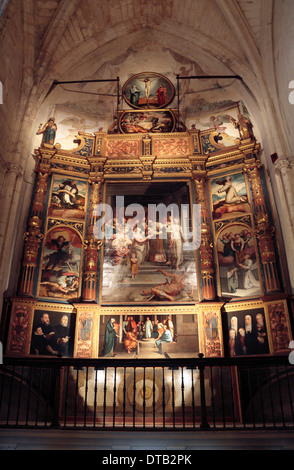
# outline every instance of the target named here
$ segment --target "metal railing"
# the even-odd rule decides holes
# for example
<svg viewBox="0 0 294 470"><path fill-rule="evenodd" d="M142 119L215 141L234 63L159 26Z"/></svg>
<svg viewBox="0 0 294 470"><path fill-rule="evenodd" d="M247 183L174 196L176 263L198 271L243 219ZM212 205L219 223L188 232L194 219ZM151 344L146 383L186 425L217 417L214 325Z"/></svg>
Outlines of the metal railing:
<svg viewBox="0 0 294 470"><path fill-rule="evenodd" d="M289 362L287 357L217 358L141 360L137 359L124 360L106 359L38 358L4 358L4 364L0 366L0 427L117 430L243 430L294 429L294 367Z"/></svg>

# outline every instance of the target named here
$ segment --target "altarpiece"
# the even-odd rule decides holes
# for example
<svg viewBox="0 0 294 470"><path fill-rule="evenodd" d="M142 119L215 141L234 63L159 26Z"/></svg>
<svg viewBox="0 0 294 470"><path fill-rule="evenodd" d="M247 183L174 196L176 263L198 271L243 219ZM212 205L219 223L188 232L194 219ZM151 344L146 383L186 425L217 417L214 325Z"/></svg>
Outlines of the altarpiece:
<svg viewBox="0 0 294 470"><path fill-rule="evenodd" d="M285 280L263 165L260 160L260 144L256 141L249 121L240 114L233 123L238 130L239 138L233 138L212 128L200 130L192 126L189 130L179 121L176 109L167 108L174 96L173 85L163 75L143 73L132 77L122 90L129 108L119 112L115 122L108 132L78 133L78 146L69 151L54 143L55 135L54 119L44 130L42 144L35 151L36 179L24 241L23 256L18 291L11 300L7 318L9 325L5 354L9 356L52 355L81 358L117 357L124 358L196 357L200 352L206 357L225 357L264 354L287 354L292 335ZM148 209L160 207L168 210L159 221L149 216ZM184 227L189 236L196 232L197 243L190 243L183 233ZM132 236L124 230L122 236L118 229L120 224L132 230ZM51 335L50 346L44 347L43 337ZM179 224L181 228L179 239L172 238Z"/></svg>

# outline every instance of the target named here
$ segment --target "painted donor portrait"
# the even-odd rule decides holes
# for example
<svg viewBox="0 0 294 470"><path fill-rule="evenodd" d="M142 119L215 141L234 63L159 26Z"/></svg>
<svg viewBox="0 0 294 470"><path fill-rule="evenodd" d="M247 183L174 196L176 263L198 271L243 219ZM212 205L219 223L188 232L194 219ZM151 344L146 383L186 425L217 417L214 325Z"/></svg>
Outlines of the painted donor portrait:
<svg viewBox="0 0 294 470"><path fill-rule="evenodd" d="M165 77L157 73L148 72L144 73L140 73L131 77L125 84L123 88L123 95L126 102L133 108L161 108L166 106L171 102L174 97L174 87L170 81Z"/></svg>
<svg viewBox="0 0 294 470"><path fill-rule="evenodd" d="M42 269L39 290L39 296L47 298L73 299L79 296L81 257L82 241L79 233L74 229L67 226L58 226L48 231L45 241L42 265Z"/></svg>
<svg viewBox="0 0 294 470"><path fill-rule="evenodd" d="M267 331L264 310L263 308L255 308L257 309L245 310L227 313L228 340L227 341L228 354L230 357L246 355L250 355L269 354L269 347Z"/></svg>
<svg viewBox="0 0 294 470"><path fill-rule="evenodd" d="M100 226L104 240L104 248L102 270L101 303L139 302L180 302L189 303L193 302L198 298L197 289L197 280L195 258L195 246L193 235L189 230L192 224L191 220L189 200L189 189L186 183L178 182L171 183L142 183L133 187L132 194L128 194L129 189L123 184L109 184L106 190L107 198L105 217L100 219Z"/></svg>
<svg viewBox="0 0 294 470"><path fill-rule="evenodd" d="M244 224L236 224L232 225L228 225L217 233L217 253L219 269L220 285L222 296L233 298L240 298L250 296L257 296L261 294L259 278L260 279L255 236L253 230L248 226Z"/></svg>
<svg viewBox="0 0 294 470"><path fill-rule="evenodd" d="M71 313L42 310L35 310L31 338L30 354L35 355L65 357L73 357L73 350L75 326L75 318Z"/></svg>

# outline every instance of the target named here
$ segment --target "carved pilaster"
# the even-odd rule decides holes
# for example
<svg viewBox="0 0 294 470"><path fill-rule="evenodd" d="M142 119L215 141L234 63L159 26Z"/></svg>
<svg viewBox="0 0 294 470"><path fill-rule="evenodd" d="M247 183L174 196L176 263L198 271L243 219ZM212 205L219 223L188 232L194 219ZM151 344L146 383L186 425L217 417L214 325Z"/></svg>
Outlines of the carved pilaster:
<svg viewBox="0 0 294 470"><path fill-rule="evenodd" d="M29 230L24 235L25 244L24 249L23 266L19 292L22 296L23 295L33 296L34 280L35 270L37 266L37 260L39 247L42 239L43 235L40 230L42 222L38 216L32 216L29 221Z"/></svg>
<svg viewBox="0 0 294 470"><path fill-rule="evenodd" d="M145 135L142 139L142 152L144 156L151 156L152 154L152 140L150 136L149 135Z"/></svg>
<svg viewBox="0 0 294 470"><path fill-rule="evenodd" d="M52 149L39 149L37 154L38 160L36 172L38 173L30 220L29 218L29 229L24 235L25 242L24 251L22 275L20 285L20 294L24 295L33 296L34 279L35 271L37 263L38 252L43 235L41 232L42 221L48 184L48 180L50 172L50 160L52 156L56 151Z"/></svg>
<svg viewBox="0 0 294 470"><path fill-rule="evenodd" d="M38 217L41 221L43 216L43 212L46 196L48 183L49 173L47 172L43 172L39 171L38 176L36 188L34 198L32 210L32 216L34 217Z"/></svg>
<svg viewBox="0 0 294 470"><path fill-rule="evenodd" d="M209 222L209 213L206 194L206 179L202 175L201 177L194 177L193 181L196 195L196 203L201 205L201 244L199 249L200 253L201 273L203 284L203 296L204 300L213 300L216 296L215 282L214 261L213 263L212 243Z"/></svg>
<svg viewBox="0 0 294 470"><path fill-rule="evenodd" d="M88 232L87 237L84 243L85 245L85 264L84 269L83 292L83 300L88 301L96 301L97 281L98 257L98 253L102 245L102 241L97 239L94 234L94 228L97 220L96 207L101 201L101 194L102 180L93 178L90 179L91 189Z"/></svg>
<svg viewBox="0 0 294 470"><path fill-rule="evenodd" d="M142 170L143 180L145 181L149 181L152 179L153 171L153 164L156 157L154 156L142 156L141 155L140 160L142 164Z"/></svg>
<svg viewBox="0 0 294 470"><path fill-rule="evenodd" d="M255 212L256 235L258 240L263 268L264 266L265 284L266 292L268 293L280 290L280 284L279 280L274 242L274 227L271 226L266 206L262 185L259 168L260 167L259 163L255 161L245 166L245 170L247 173L251 186Z"/></svg>

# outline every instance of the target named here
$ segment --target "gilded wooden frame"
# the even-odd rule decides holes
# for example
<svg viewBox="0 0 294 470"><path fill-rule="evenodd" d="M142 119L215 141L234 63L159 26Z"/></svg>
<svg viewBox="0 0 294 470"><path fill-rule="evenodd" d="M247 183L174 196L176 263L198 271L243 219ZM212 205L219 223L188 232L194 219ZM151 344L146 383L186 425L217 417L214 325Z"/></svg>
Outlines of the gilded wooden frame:
<svg viewBox="0 0 294 470"><path fill-rule="evenodd" d="M268 320L269 328L269 339L270 349L272 353L276 354L289 353L289 344L291 340L293 340L292 330L291 326L287 301L284 299L277 298L270 301L266 301L264 302L266 314Z"/></svg>
<svg viewBox="0 0 294 470"><path fill-rule="evenodd" d="M32 354L31 349L35 323L34 324L35 316L36 315L40 316L41 312L49 314L49 317L55 316L55 320L52 325L52 327L57 325L56 319L60 320L63 315L70 317L73 321L71 331L73 334L76 329L75 324L75 310L73 305L39 301L32 299L13 298L6 350L6 355L24 357L29 356L36 357L36 354ZM74 337L70 340L73 356ZM50 352L47 357L54 357Z"/></svg>
<svg viewBox="0 0 294 470"><path fill-rule="evenodd" d="M129 78L123 86L122 93L124 99L128 105L134 108L144 108L148 107L159 108L166 107L173 100L175 93L175 89L170 80L161 74L152 72L141 72ZM158 94L157 93L162 83L166 88L166 100L161 100L161 102ZM139 97L137 92L134 93L134 100L130 93L132 86L136 87L139 92ZM140 94L145 95L144 102L140 103ZM145 91L145 81L149 84L149 89L147 85ZM150 95L148 93L149 90Z"/></svg>
<svg viewBox="0 0 294 470"><path fill-rule="evenodd" d="M149 109L147 110L126 110L120 113L118 123L120 132L127 135L140 133L144 135L149 133L154 134L170 133L174 131L176 123L175 114L169 109Z"/></svg>
<svg viewBox="0 0 294 470"><path fill-rule="evenodd" d="M268 313L265 304L262 300L253 300L251 301L237 302L230 304L225 304L222 311L223 323L225 329L224 334L225 353L228 357L241 356L253 356L268 355L273 353ZM246 326L246 316L255 317L254 321L248 327L249 331L251 330L253 336L251 344L241 343L237 337L239 329L242 328L245 332ZM230 336L230 331L232 327L232 317L237 318L237 326L233 328L235 331L235 336L234 338ZM258 331L257 324L256 316L261 314L264 320L262 325ZM229 319L231 319L230 326L229 323Z"/></svg>
<svg viewBox="0 0 294 470"><path fill-rule="evenodd" d="M137 304L139 305L145 302L147 300L142 299L134 301L120 300L115 301L111 300L107 300L103 299L103 268L105 256L105 243L101 251L100 273L99 292L99 305L106 306L110 304L115 305L117 304L122 305L130 305ZM191 181L190 177L186 179L179 178L178 180L170 179L151 181L149 181L145 184L159 184L170 183L168 184L177 183L184 183L188 185L188 201L190 208L190 220L194 227L193 212L191 209L193 203ZM199 263L196 249L194 250L193 259L193 263L195 263L195 269L192 274L196 277L194 286L197 291L197 296L189 301L182 301L182 303L191 304L197 302L201 294L200 290L199 267ZM128 183L132 185L136 185L139 182L134 179L128 182L124 182L113 180L108 180L104 183L103 202L105 205L107 194L107 186L114 184L124 184L127 188ZM162 301L153 302L155 304L162 305ZM128 193L125 194L128 196ZM168 303L169 301L164 302Z"/></svg>

